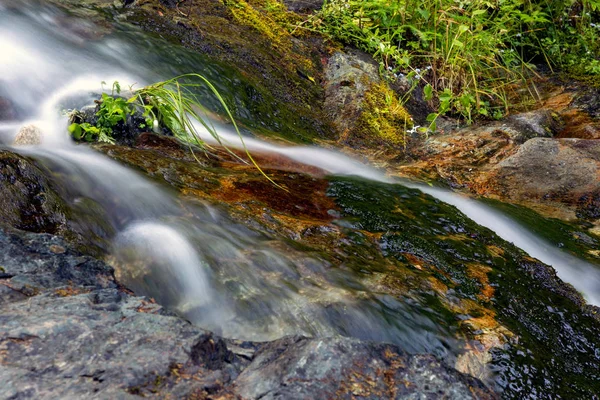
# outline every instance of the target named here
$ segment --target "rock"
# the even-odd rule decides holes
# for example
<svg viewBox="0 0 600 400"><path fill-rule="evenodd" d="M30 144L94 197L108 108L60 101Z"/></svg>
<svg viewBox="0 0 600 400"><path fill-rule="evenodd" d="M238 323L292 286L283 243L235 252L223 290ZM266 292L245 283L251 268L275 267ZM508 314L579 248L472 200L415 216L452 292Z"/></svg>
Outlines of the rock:
<svg viewBox="0 0 600 400"><path fill-rule="evenodd" d="M283 0L284 5L285 4L289 11L300 13L309 13L317 10L321 8L324 4L324 0Z"/></svg>
<svg viewBox="0 0 600 400"><path fill-rule="evenodd" d="M9 99L0 96L0 121L4 121L13 120L17 119L17 113L12 103Z"/></svg>
<svg viewBox="0 0 600 400"><path fill-rule="evenodd" d="M0 378L4 384L0 386L0 398L135 398L139 396L158 398L230 398L234 393L245 399L272 398L320 398L326 394L346 399L359 394L366 398L377 398L381 395L403 396L424 393L452 398L472 398L471 392L480 398L494 398L494 394L479 382L442 365L431 356L407 355L391 345L377 344L346 338L311 339L303 338L286 338L268 343L254 343L225 340L192 325L145 298L133 296L115 283L110 266L79 254L60 238L50 235L29 233L0 227L1 264L4 278L0 283ZM56 253L51 250L59 245L65 252Z"/></svg>
<svg viewBox="0 0 600 400"><path fill-rule="evenodd" d="M400 102L395 93L380 79L378 66L371 56L354 49L348 49L343 52L338 51L330 57L325 72L325 94L324 109L326 114L333 122L339 136L339 141L349 144L355 147L371 147L382 144L387 145L398 145L403 143L406 131L412 126L412 118Z"/></svg>
<svg viewBox="0 0 600 400"><path fill-rule="evenodd" d="M478 381L441 365L433 356L419 355L406 355L393 345L362 342L356 339L340 338L310 339L298 338L287 338L264 345L256 354L253 361L234 382L235 392L244 398L269 400L274 399L332 398L341 399L352 399L358 397L367 399L430 398L468 399L475 397L481 399L491 399L497 397Z"/></svg>
<svg viewBox="0 0 600 400"><path fill-rule="evenodd" d="M112 268L93 258L82 255L75 251L60 237L48 234L29 233L5 227L0 230L0 247L2 251L0 255L0 266L2 266L2 275L10 277L9 287L20 292L39 293L69 285L86 288L117 288ZM61 252L56 252L56 248L60 248Z"/></svg>
<svg viewBox="0 0 600 400"><path fill-rule="evenodd" d="M0 150L0 219L3 225L31 232L65 235L71 243L85 247L88 252L98 254L106 249L108 237L114 234L109 217L102 206L81 194L78 188L66 179L52 181L48 178L52 175L48 168L56 172L56 164L46 167L43 163L5 150ZM59 176L63 178L74 171L63 171Z"/></svg>
<svg viewBox="0 0 600 400"><path fill-rule="evenodd" d="M581 217L590 217L595 219L599 217L594 211L597 195L600 191L600 182L598 178L600 171L600 142L595 140L575 139L558 139L536 138L528 141L514 154L496 165L490 173L485 183L489 187L493 187L495 192L505 198L515 201L527 200L544 203L558 202L578 207Z"/></svg>
<svg viewBox="0 0 600 400"><path fill-rule="evenodd" d="M513 115L506 119L505 122L509 127L506 131L516 143L521 144L532 138L541 137L552 137L561 130L562 126L561 120L559 115L547 109L541 109L539 110Z"/></svg>
<svg viewBox="0 0 600 400"><path fill-rule="evenodd" d="M50 183L43 172L28 159L22 156L6 151L0 151L0 217L3 223L20 229L36 232L57 233L66 222L65 205L58 195L52 189Z"/></svg>
<svg viewBox="0 0 600 400"><path fill-rule="evenodd" d="M28 125L21 128L17 134L13 142L13 145L18 146L22 146L37 145L41 144L42 140L42 133L40 129L34 125Z"/></svg>
<svg viewBox="0 0 600 400"><path fill-rule="evenodd" d="M344 52L338 51L329 58L325 73L325 100L324 107L327 115L333 120L338 132L343 132L353 129L362 111L361 104L370 85L381 83L377 65L370 55L357 50L348 50Z"/></svg>

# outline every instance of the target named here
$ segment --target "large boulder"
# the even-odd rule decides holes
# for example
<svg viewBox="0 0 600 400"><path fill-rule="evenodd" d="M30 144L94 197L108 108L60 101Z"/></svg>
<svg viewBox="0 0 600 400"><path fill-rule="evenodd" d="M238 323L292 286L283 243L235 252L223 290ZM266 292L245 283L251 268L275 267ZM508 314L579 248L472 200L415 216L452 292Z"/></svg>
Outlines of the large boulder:
<svg viewBox="0 0 600 400"><path fill-rule="evenodd" d="M494 192L509 200L518 201L552 202L561 203L576 207L578 217L594 220L600 218L597 205L600 198L600 143L596 140L574 139L560 139L534 138L522 145L515 154L505 159L493 168L485 182L486 186L494 188Z"/></svg>

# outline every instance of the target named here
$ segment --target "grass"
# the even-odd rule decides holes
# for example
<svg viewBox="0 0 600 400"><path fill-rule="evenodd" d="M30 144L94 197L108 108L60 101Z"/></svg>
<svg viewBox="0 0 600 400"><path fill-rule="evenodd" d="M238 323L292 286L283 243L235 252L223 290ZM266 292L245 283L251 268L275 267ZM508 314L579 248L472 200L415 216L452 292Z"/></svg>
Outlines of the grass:
<svg viewBox="0 0 600 400"><path fill-rule="evenodd" d="M246 162L228 148L213 125L207 117L206 109L194 93L198 87L207 87L220 103L238 135L250 162L270 181L277 186L265 173L256 162L244 144L244 139L226 102L213 84L202 75L195 73L188 73L137 89L130 87L131 96L127 99L121 98L121 87L119 82L114 82L112 94L102 93L102 100L96 113L97 119L94 126L87 123L74 123L68 128L75 140L97 141L114 143L113 130L119 123L126 123L127 117L137 111L141 112L146 122L141 128L152 126L154 131L158 132L161 127L166 127L178 139L188 145L194 157L199 161L194 150L194 145L204 150L211 148L200 135L195 122L199 123L215 140L220 145L236 158Z"/></svg>
<svg viewBox="0 0 600 400"><path fill-rule="evenodd" d="M435 130L435 121L441 114L452 114L470 122L478 118L500 118L510 112L515 102L526 101L519 90L523 87L531 88L527 96L536 97L535 89L530 83L537 73L535 65L541 63L578 74L600 74L600 41L598 35L600 28L600 0L393 0L327 0L322 9L301 24L302 28L322 32L337 40L353 45L371 54L379 62L381 74L389 80L408 78L417 79L426 99L436 111L428 117L431 130Z"/></svg>

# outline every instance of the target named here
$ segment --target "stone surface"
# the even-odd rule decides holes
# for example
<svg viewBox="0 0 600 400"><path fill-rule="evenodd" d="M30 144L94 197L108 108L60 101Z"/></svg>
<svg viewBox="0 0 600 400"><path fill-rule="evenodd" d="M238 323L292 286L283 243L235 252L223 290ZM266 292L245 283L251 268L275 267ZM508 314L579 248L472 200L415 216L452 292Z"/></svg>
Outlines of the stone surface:
<svg viewBox="0 0 600 400"><path fill-rule="evenodd" d="M562 129L561 118L558 114L546 109L539 110L512 115L503 122L510 127L506 131L516 143L521 144L532 138L541 137L552 137Z"/></svg>
<svg viewBox="0 0 600 400"><path fill-rule="evenodd" d="M483 399L497 398L493 394L486 390L473 378L464 378L453 383L453 372L444 367L431 356L405 356L393 346L384 344L371 344L367 345L359 340L342 338L313 339L299 338L286 338L264 345L255 355L252 364L245 369L235 382L235 391L244 398L277 399L325 398L346 399L360 398L367 399L433 399L437 398L464 399L476 398Z"/></svg>
<svg viewBox="0 0 600 400"><path fill-rule="evenodd" d="M494 187L493 192L498 194L505 198L516 201L556 202L569 204L576 207L578 216L594 220L600 218L594 211L600 189L600 142L595 140L575 139L556 139L536 138L528 141L513 155L505 159L493 168L485 182L488 187Z"/></svg>
<svg viewBox="0 0 600 400"><path fill-rule="evenodd" d="M434 398L440 394L453 399L474 398L494 398L493 394L478 381L443 366L431 356L408 356L394 346L341 338L318 339L286 338L268 343L254 343L223 340L190 324L166 311L151 300L135 296L115 283L110 266L77 253L58 237L0 228L2 276L0 283L0 379L0 398L98 398L102 399L150 397L157 398L284 398L288 399L317 398L330 394L340 398L379 398L380 393L395 397Z"/></svg>
<svg viewBox="0 0 600 400"><path fill-rule="evenodd" d="M18 146L38 145L42 143L42 133L40 129L34 125L28 125L21 128L18 132L13 142L13 145Z"/></svg>
<svg viewBox="0 0 600 400"><path fill-rule="evenodd" d="M365 94L371 85L380 83L378 67L372 57L367 54L357 50L347 49L343 52L337 51L329 58L325 73L325 97L324 108L328 117L333 120L337 131L341 133L354 129L356 123L362 112L362 104Z"/></svg>
<svg viewBox="0 0 600 400"><path fill-rule="evenodd" d="M3 223L29 231L55 233L59 231L61 226L66 223L65 208L64 202L60 198L52 189L49 181L41 169L36 166L27 158L5 150L0 150L0 215Z"/></svg>

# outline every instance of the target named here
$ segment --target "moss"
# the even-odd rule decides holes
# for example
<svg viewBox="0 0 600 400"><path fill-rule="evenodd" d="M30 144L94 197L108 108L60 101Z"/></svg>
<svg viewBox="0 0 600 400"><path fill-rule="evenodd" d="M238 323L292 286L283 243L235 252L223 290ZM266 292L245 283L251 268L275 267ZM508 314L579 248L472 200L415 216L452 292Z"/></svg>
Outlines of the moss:
<svg viewBox="0 0 600 400"><path fill-rule="evenodd" d="M287 28L293 26L299 22L299 17L295 14L287 11L286 7L281 3L276 0L251 0L249 3L244 0L229 0L227 3L228 8L238 23L251 27L260 33L263 37L268 39L270 46L279 51L282 56L282 66L295 73L297 67L305 71L309 71L315 69L312 60L302 54L296 54L292 51L294 46L292 40L292 36Z"/></svg>
<svg viewBox="0 0 600 400"><path fill-rule="evenodd" d="M156 0L150 0L143 8L134 8L127 16L127 21L159 35L153 41L154 50L168 58L180 59L186 62L177 64L177 73L200 71L214 83L219 83L218 87L237 119L259 133L283 137L294 142L309 143L316 137L329 138L333 136L332 129L321 108L314 105L322 103L324 95L323 89L318 83L322 78L321 55L324 50L319 43L297 38L288 33L286 20L290 17L282 4L273 0L231 0L226 4L209 0L194 1L189 16L184 18L174 9L162 8ZM211 110L220 112L210 104L206 104ZM128 29L124 26L123 31L128 35ZM170 43L160 43L165 40Z"/></svg>
<svg viewBox="0 0 600 400"><path fill-rule="evenodd" d="M384 82L372 84L366 92L362 105L363 111L358 121L357 126L359 136L367 139L373 137L377 138L386 144L393 145L399 145L404 143L406 130L412 128L412 118L403 106L394 92Z"/></svg>
<svg viewBox="0 0 600 400"><path fill-rule="evenodd" d="M363 234L380 233L378 240L381 252L389 259L414 265L413 274L385 272L399 279L382 279L381 284L399 286L398 292L420 293L419 284L410 280L427 280L430 284L431 292L438 301L429 306L440 315L449 314L459 319L462 332L471 338L477 338L486 332L498 330L505 339L515 334L519 341L508 341L504 347L492 350L493 367L498 373L496 384L504 389L503 397L521 399L524 387L532 393L543 393L549 398L589 398L600 390L600 366L596 360L600 351L600 323L575 290L558 279L553 269L525 255L521 250L499 238L491 231L476 224L454 208L419 192L401 186L359 181L351 178L334 178L327 193L335 198L346 226ZM590 235L586 240L576 239L578 248L597 248L597 244ZM552 226L557 221L545 220L543 225L547 231L560 233L564 225Z"/></svg>
<svg viewBox="0 0 600 400"><path fill-rule="evenodd" d="M253 27L270 40L274 44L279 46L285 42L284 38L289 36L288 32L281 28L279 24L269 18L268 14L266 15L262 14L244 0L233 0L227 2L228 7L238 22Z"/></svg>

